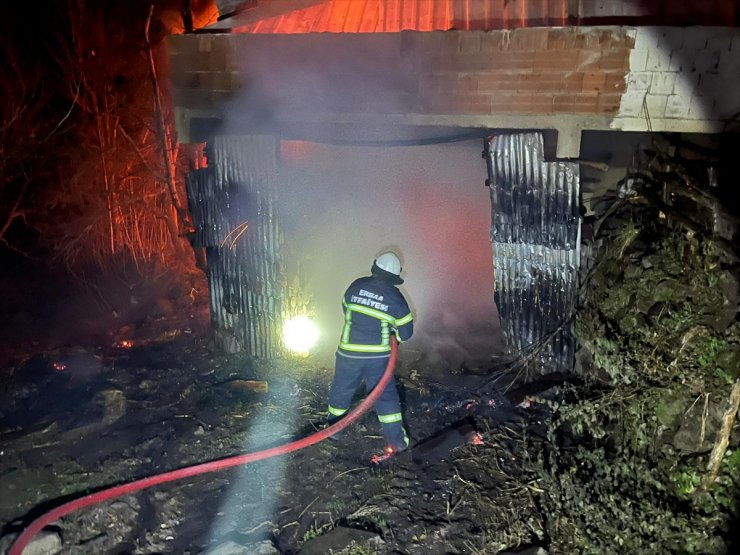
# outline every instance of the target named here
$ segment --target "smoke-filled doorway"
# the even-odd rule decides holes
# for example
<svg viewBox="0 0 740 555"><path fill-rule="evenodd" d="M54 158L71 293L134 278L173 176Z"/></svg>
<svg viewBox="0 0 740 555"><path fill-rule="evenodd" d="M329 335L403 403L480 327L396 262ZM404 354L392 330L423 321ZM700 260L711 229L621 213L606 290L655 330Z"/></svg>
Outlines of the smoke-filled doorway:
<svg viewBox="0 0 740 555"><path fill-rule="evenodd" d="M304 290L308 292L322 333L316 356L321 361L329 361L337 345L342 324L341 296L350 281L368 273L374 257L389 247L401 254L405 283L401 287L411 305L416 325L415 337L404 347L402 360L420 362L425 370L484 366L487 360L502 347L497 312L493 299L493 269L490 236L491 212L485 164L481 158L481 140L417 146L340 146L301 141L280 142L280 217L285 240L284 254L288 265L297 265Z"/></svg>

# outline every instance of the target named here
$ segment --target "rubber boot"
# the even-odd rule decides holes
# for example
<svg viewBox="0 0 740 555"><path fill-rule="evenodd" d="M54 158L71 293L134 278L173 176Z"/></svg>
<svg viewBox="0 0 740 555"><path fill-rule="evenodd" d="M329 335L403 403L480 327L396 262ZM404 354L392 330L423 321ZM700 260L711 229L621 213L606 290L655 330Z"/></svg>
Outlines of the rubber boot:
<svg viewBox="0 0 740 555"><path fill-rule="evenodd" d="M346 429L338 432L328 437L334 441L339 441L344 438L346 433ZM332 416L327 419L327 427L328 427L340 421L343 418Z"/></svg>

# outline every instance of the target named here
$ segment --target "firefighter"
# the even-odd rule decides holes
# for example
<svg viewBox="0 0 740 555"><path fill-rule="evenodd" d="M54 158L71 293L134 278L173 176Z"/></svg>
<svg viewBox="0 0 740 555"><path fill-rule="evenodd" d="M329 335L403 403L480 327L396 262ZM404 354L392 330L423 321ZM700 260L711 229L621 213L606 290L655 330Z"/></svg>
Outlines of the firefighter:
<svg viewBox="0 0 740 555"><path fill-rule="evenodd" d="M336 358L335 372L329 395L328 425L335 423L347 413L357 387L363 380L367 391L371 391L380 380L387 366L391 351L390 334L394 333L399 343L407 341L413 335L413 318L407 302L396 286L402 284L400 259L392 252L385 252L376 258L370 270L372 275L355 280L347 289L343 298L344 324ZM403 423L399 396L394 378L392 378L374 405L387 443L386 451L397 452L405 450L410 442ZM333 435L331 439L340 439L341 433Z"/></svg>

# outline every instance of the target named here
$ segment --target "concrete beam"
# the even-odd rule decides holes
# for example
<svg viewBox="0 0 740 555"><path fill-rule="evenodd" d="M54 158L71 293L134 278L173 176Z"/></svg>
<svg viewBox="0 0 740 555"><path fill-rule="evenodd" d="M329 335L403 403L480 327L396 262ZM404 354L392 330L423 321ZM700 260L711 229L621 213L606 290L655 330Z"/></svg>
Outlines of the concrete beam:
<svg viewBox="0 0 740 555"><path fill-rule="evenodd" d="M558 128L556 152L556 158L561 159L576 159L580 157L580 153L582 129L580 126L570 124Z"/></svg>

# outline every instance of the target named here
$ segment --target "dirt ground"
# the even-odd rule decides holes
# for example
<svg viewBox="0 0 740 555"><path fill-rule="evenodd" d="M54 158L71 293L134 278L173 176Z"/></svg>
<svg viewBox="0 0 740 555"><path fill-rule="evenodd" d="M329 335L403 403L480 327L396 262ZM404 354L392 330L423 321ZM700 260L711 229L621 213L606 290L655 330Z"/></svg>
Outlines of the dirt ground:
<svg viewBox="0 0 740 555"><path fill-rule="evenodd" d="M408 426L418 448L377 466L370 457L383 449L378 422L371 412L353 425L342 441L326 441L289 455L160 486L79 511L56 524L66 553L198 553L232 540L252 553L260 542L269 542L281 553L485 553L544 541L544 522L536 504L537 481L523 462L532 456L532 411L517 407L492 384L484 395L478 387L492 376L451 376L454 388L424 382L415 372L408 372L402 389ZM202 462L285 443L322 427L332 369L315 367L308 358L251 365L245 358L215 353L202 326L192 322L189 327L173 315L140 332L131 346L33 355L15 370L2 415L3 452L0 460L0 517L6 542L23 522L66 500L100 488ZM249 380L266 380L268 392L251 390ZM480 432L483 444L471 445L473 428Z"/></svg>

